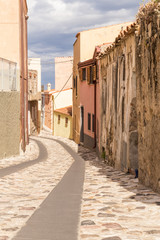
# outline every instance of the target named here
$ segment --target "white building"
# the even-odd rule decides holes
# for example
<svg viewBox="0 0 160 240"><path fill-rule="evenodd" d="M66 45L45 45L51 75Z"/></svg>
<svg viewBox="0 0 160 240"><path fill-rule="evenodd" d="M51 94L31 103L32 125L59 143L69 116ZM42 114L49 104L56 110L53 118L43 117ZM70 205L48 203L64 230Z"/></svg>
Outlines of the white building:
<svg viewBox="0 0 160 240"><path fill-rule="evenodd" d="M30 109L31 104L30 103L34 101L38 101L38 109L37 116L39 124L39 130L42 127L41 122L42 122L41 109L41 59L39 58L29 58L28 61L28 70L35 71L37 72L37 87L36 92L39 93L35 96L35 100L32 96L32 99L29 99L28 110L28 117L29 129L29 133L31 132L30 125L30 121L32 109ZM38 95L38 99L37 97Z"/></svg>

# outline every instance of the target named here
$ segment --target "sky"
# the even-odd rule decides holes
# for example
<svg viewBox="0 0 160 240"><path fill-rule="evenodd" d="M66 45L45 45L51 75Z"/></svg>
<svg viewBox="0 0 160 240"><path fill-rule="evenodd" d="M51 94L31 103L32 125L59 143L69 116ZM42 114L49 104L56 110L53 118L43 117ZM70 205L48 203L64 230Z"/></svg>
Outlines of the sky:
<svg viewBox="0 0 160 240"><path fill-rule="evenodd" d="M41 58L42 64L42 84L46 87L48 82L52 83L52 88L54 88L54 58L64 56L73 56L73 44L76 39L75 37L77 33L81 31L90 29L119 23L123 22L134 21L139 7L142 0L27 0L28 6L28 13L29 17L28 24L28 57L37 57Z"/></svg>

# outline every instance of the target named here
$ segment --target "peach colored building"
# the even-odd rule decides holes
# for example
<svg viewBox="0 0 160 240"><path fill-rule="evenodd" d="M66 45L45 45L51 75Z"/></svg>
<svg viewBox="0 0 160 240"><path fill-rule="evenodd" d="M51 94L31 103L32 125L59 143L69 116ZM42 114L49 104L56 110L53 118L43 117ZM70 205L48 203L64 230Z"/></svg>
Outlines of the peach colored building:
<svg viewBox="0 0 160 240"><path fill-rule="evenodd" d="M104 43L105 42L113 42L118 34L122 28L128 25L130 23L122 23L120 24L98 28L80 32L76 35L76 40L73 46L73 50L74 54L73 59L73 137L76 143L80 143L81 120L80 113L80 78L78 68L78 63L83 62L92 58L94 53L95 49L96 46Z"/></svg>
<svg viewBox="0 0 160 240"><path fill-rule="evenodd" d="M69 57L56 57L55 60L55 89L56 91L60 91L61 89L65 89L72 88L72 82L73 64L73 57L71 56L67 56Z"/></svg>
<svg viewBox="0 0 160 240"><path fill-rule="evenodd" d="M51 90L51 87L49 83L48 86L48 90L43 92L42 95L42 111L43 121L42 119L43 124L43 128L57 134L58 132L60 133L55 127L59 129L59 125L55 124L54 119L54 112L56 115L55 110L64 108L72 105L72 84L73 64L73 57L56 57L55 60L55 89ZM64 127L63 131L62 129L60 130L65 133L69 126L72 127L72 123L71 122L73 121L69 121L71 124L68 124L68 127ZM62 123L61 127L64 125ZM68 136L71 134L67 135Z"/></svg>
<svg viewBox="0 0 160 240"><path fill-rule="evenodd" d="M9 108L5 106L4 111L0 110L0 126L1 130L0 135L0 142L1 148L0 153L0 157L18 154L20 149L20 144L23 151L25 151L26 144L28 143L28 69L27 58L28 60L27 51L27 12L28 12L26 0L8 0L6 1L0 1L0 7L1 11L0 18L0 43L1 71L5 70L5 74L0 76L2 81L6 84L7 81L9 81L8 87L3 84L0 89L0 97ZM13 92L13 85L11 81L13 74L15 83ZM17 65L13 69L6 66L10 66Z"/></svg>

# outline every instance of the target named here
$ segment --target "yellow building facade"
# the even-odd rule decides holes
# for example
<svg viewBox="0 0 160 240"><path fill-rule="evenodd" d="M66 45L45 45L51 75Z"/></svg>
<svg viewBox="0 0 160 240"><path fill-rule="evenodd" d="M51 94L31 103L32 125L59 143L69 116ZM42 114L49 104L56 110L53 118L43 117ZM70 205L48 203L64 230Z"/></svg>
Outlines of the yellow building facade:
<svg viewBox="0 0 160 240"><path fill-rule="evenodd" d="M54 136L59 136L70 139L73 139L72 122L72 106L69 106L64 108L58 109L57 108L54 112Z"/></svg>

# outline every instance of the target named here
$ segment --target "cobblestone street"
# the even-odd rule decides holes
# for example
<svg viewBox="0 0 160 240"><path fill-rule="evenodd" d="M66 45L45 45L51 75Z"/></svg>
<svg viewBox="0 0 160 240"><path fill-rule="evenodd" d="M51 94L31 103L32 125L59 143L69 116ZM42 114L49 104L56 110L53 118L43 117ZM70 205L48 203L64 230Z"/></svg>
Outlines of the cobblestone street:
<svg viewBox="0 0 160 240"><path fill-rule="evenodd" d="M132 176L116 170L108 166L97 158L95 153L79 146L79 155L85 160L85 177L79 226L77 239L82 240L82 239L91 240L136 240L160 240L160 196L154 192L138 183L138 180ZM30 140L30 144L27 148L26 154L18 157L13 157L9 159L2 159L0 167L2 169L11 166L30 161L31 162L39 156L39 148L34 139L40 141L46 148L48 155L47 159L5 176L0 179L0 240L11 240L27 222L60 181L73 164L74 160L70 154L57 142L52 140L59 140L71 147L76 153L78 149L77 145L72 141L65 139L53 137L44 132L38 137L34 137ZM45 238L52 240L62 240L64 239Z"/></svg>
<svg viewBox="0 0 160 240"><path fill-rule="evenodd" d="M87 149L80 148L80 155L86 160L86 165L84 189L81 214L80 233L79 239L94 240L92 239L103 240L160 240L160 195L157 194L149 189L138 183L138 179L135 179L133 175L128 175L122 172L114 170L113 168L106 166L103 162L99 162L94 153L90 153Z"/></svg>
<svg viewBox="0 0 160 240"><path fill-rule="evenodd" d="M0 240L7 240L12 239L27 221L30 217L45 199L53 189L58 183L69 168L73 162L73 160L69 153L58 143L49 139L49 136L52 140L52 135L44 134L43 132L43 138L35 138L42 142L46 148L48 153L48 158L43 162L34 165L24 169L20 171L6 176L0 179ZM36 143L31 139L31 143L27 150L26 156L17 157L6 159L2 161L1 166L3 168L16 164L30 160L32 160L38 156L38 147ZM72 142L68 140L62 140L70 144L70 145L76 152L77 145ZM56 139L61 139L59 138L53 138Z"/></svg>

